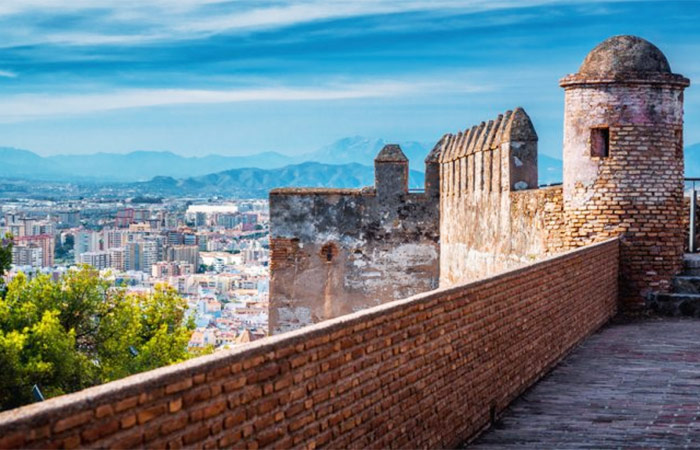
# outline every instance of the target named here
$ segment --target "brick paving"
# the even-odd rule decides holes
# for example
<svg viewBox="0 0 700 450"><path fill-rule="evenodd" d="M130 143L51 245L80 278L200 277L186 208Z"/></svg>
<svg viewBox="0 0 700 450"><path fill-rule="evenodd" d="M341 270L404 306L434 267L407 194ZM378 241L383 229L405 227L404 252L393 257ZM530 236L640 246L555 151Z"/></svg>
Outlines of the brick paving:
<svg viewBox="0 0 700 450"><path fill-rule="evenodd" d="M534 449L607 448L700 448L700 321L691 319L655 319L610 325L589 338L542 380L513 403L494 426L466 448L477 449L530 448Z"/></svg>

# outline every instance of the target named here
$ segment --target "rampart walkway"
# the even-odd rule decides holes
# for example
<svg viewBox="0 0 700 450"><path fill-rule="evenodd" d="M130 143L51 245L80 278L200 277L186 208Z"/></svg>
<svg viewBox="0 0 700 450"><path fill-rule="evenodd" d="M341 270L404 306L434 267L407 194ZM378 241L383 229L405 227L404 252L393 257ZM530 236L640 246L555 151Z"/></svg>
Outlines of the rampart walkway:
<svg viewBox="0 0 700 450"><path fill-rule="evenodd" d="M591 448L700 448L700 320L664 319L611 325L589 338L546 377L514 402L495 425L468 448L473 449L529 448L536 449Z"/></svg>

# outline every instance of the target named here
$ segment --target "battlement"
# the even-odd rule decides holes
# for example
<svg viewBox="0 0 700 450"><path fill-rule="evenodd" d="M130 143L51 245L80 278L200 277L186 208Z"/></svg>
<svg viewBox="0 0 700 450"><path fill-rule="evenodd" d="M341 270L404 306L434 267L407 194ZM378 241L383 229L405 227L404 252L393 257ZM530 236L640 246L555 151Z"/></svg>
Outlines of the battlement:
<svg viewBox="0 0 700 450"><path fill-rule="evenodd" d="M438 222L439 218L439 173L436 161L426 161L425 193L411 193L408 189L408 160L398 145L386 145L375 158L375 186L358 189L317 189L297 188L272 190L270 195L271 235L270 239L271 261L270 328L272 333L279 333L436 288L438 284L439 266Z"/></svg>
<svg viewBox="0 0 700 450"><path fill-rule="evenodd" d="M482 192L502 192L537 188L537 144L538 138L530 118L522 108L517 108L513 111L508 111L498 117L454 134L447 134L439 141L442 187L443 195L458 196L476 194Z"/></svg>
<svg viewBox="0 0 700 450"><path fill-rule="evenodd" d="M537 151L538 137L529 115L520 107L456 133L445 134L426 158L426 203L439 202L439 270L441 287L486 277L503 270L515 268L562 251L617 236L630 245L623 246L623 301L628 308L640 308L650 290L668 290L672 276L680 271L682 248L683 90L690 82L679 74L673 74L663 53L649 42L635 36L618 36L608 39L590 52L577 73L561 79L566 95L563 159L564 165L563 186L550 189L538 189ZM389 204L404 210L413 202L407 192L408 162L398 146L386 146L375 161L377 204ZM360 263L368 272L382 266L380 273L391 274L393 264L397 276L381 283L384 290L394 283L403 288L400 276L405 270L400 261L387 260L374 255ZM348 218L350 208L374 218L379 209L364 206L364 200L348 206L339 217ZM411 215L401 213L393 216L384 210L381 221L393 217L400 222ZM371 223L354 224L362 237ZM331 229L352 232L336 219ZM365 295L377 291L364 280ZM663 243L651 238L664 235ZM273 268L273 295L276 288ZM382 239L372 232L372 239Z"/></svg>
<svg viewBox="0 0 700 450"><path fill-rule="evenodd" d="M538 190L537 151L538 137L532 122L523 108L516 108L498 117L454 134L447 134L439 141L441 193L440 197L441 259L441 287L480 278L542 258L553 252L560 222L552 219L561 211L561 187L543 191ZM553 217L545 211L554 212Z"/></svg>

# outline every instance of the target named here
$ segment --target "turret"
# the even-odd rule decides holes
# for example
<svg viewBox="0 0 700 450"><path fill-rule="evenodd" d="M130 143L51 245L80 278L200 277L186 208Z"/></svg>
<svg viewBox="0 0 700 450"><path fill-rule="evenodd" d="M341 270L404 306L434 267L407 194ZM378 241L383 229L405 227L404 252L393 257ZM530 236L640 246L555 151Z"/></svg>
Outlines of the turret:
<svg viewBox="0 0 700 450"><path fill-rule="evenodd" d="M689 84L688 78L672 73L667 59L659 49L644 39L632 36L615 36L604 41L589 53L577 73L563 78L559 83L565 90L564 142L563 148L564 176L563 190L565 219L568 225L568 245L574 247L619 235L622 240L620 296L626 309L639 309L649 291L668 289L671 277L681 269L683 246L682 216L683 212L683 91Z"/></svg>
<svg viewBox="0 0 700 450"><path fill-rule="evenodd" d="M409 162L399 145L393 144L389 144L384 146L375 159L375 186L378 198L395 198L408 193Z"/></svg>

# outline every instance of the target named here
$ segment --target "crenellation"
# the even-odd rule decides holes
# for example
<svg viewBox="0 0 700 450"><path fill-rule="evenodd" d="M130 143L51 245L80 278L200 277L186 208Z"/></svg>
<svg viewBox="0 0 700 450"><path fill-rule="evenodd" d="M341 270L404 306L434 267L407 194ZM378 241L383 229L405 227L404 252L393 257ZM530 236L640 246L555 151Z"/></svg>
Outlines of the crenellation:
<svg viewBox="0 0 700 450"><path fill-rule="evenodd" d="M475 151L474 156L474 191L472 195L476 198L480 198L483 185L483 168L483 153L480 151Z"/></svg>
<svg viewBox="0 0 700 450"><path fill-rule="evenodd" d="M475 154L478 150L477 144L485 126L485 122L481 122L480 124L473 127L472 129L473 137L468 148L467 152L470 154Z"/></svg>
<svg viewBox="0 0 700 450"><path fill-rule="evenodd" d="M439 277L439 251L438 236L440 184L439 149L426 158L426 181L424 193L408 193L408 161L399 147L390 145L384 147L375 160L375 187L351 191L323 191L273 190L270 195L271 227L271 272L270 329L272 333L278 333L435 288Z"/></svg>
<svg viewBox="0 0 700 450"><path fill-rule="evenodd" d="M487 139L490 132L493 126L494 122L493 120L489 120L488 122L484 122L480 125L479 134L474 147L474 152L485 152L488 148L488 144Z"/></svg>
<svg viewBox="0 0 700 450"><path fill-rule="evenodd" d="M501 123L503 118L503 114L499 114L492 126L488 138L487 136L486 147L487 149L492 150L496 148L496 147L500 145L499 135Z"/></svg>
<svg viewBox="0 0 700 450"><path fill-rule="evenodd" d="M520 180L511 182L511 174L522 177L521 173L529 174L527 188L536 187L536 133L524 111L516 109L516 115L509 111L469 129L470 138L464 155L464 182L457 185L462 191L457 198L447 195L441 199L441 283L446 284L467 280L530 261L530 254L539 255L546 246L541 239L532 242L531 235L537 231L526 231L514 244L508 236L514 232L513 223L520 210L512 208L513 203L508 196L522 186L515 186ZM528 167L512 169L510 161L517 158ZM511 136L523 140L511 143ZM537 217L543 216L538 212Z"/></svg>
<svg viewBox="0 0 700 450"><path fill-rule="evenodd" d="M459 150L455 156L455 157L460 159L465 157L467 153L467 150L469 146L471 141L474 137L474 134L472 129L466 129L464 132L465 136L466 136Z"/></svg>

